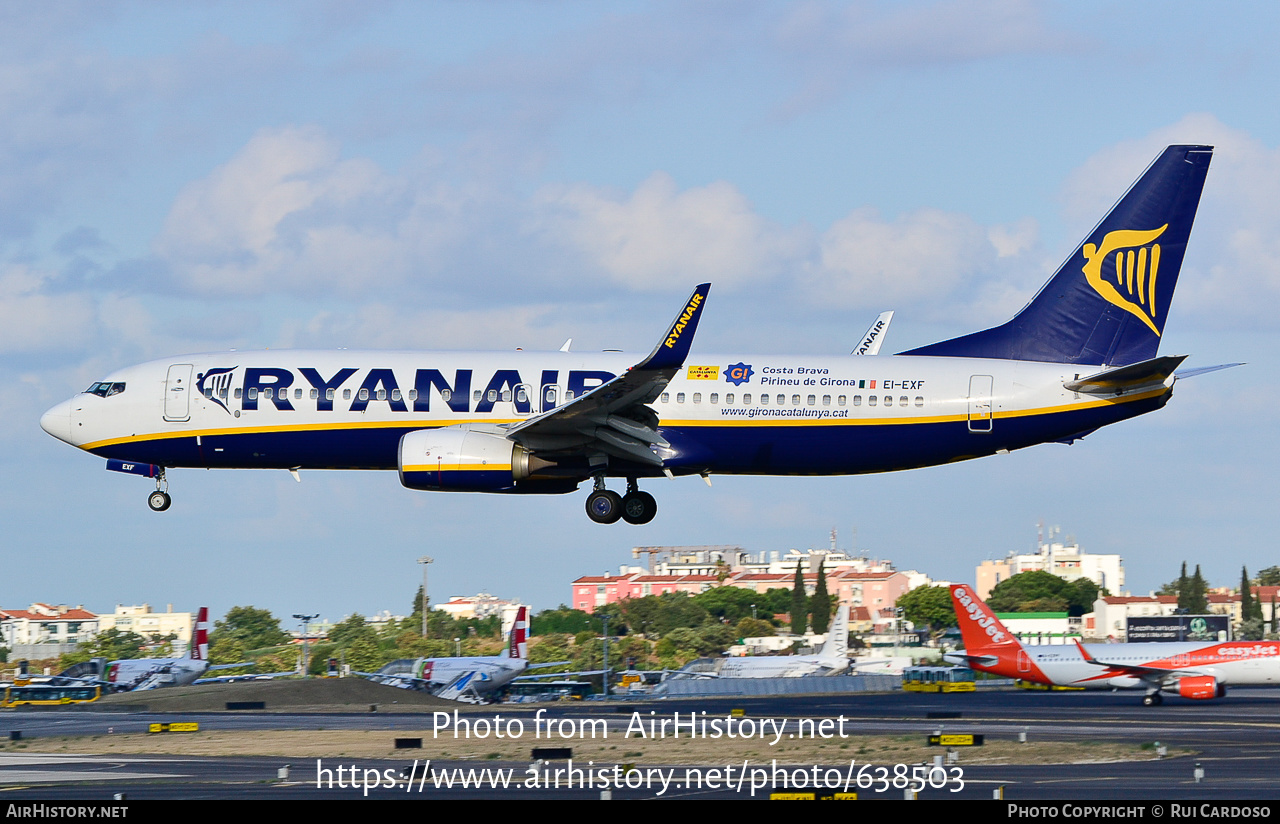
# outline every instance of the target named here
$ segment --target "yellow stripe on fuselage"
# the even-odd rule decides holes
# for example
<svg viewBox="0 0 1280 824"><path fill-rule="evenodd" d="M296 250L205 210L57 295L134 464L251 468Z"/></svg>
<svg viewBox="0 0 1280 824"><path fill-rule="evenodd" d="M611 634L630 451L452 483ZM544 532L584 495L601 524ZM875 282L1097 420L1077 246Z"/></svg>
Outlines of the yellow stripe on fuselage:
<svg viewBox="0 0 1280 824"><path fill-rule="evenodd" d="M103 440L84 444L79 447L87 451L114 445L180 438L257 434L391 428L427 429L471 423L500 424L522 422L524 418L504 419L440 420L349 422L274 425L257 427L221 428L154 433ZM771 418L766 416L752 418L731 416L694 419L662 418L660 426L665 427L758 427L915 425L966 421L970 416L966 413L937 416L836 418L822 417ZM1055 406L994 412L992 418L1001 419L1046 415L1111 406L1143 400L1167 393L1172 389L1164 386L1142 393Z"/></svg>

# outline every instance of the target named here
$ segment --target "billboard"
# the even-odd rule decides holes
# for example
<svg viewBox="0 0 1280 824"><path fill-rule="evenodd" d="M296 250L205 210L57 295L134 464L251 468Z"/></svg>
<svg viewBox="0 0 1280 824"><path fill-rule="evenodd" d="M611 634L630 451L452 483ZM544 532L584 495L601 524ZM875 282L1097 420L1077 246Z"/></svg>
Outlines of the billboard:
<svg viewBox="0 0 1280 824"><path fill-rule="evenodd" d="M1187 615L1140 617L1131 617L1127 619L1126 637L1128 642L1168 642L1191 641L1216 642L1229 640L1230 617L1226 615L1211 614L1213 615Z"/></svg>

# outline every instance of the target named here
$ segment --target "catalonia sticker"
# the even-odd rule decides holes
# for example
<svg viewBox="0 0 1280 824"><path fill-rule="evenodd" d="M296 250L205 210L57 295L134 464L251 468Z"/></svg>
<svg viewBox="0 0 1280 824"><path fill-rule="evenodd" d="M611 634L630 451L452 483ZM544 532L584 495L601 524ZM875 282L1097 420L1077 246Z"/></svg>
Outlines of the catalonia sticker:
<svg viewBox="0 0 1280 824"><path fill-rule="evenodd" d="M687 380L717 380L719 376L719 367L715 365L709 366L688 366L686 376Z"/></svg>

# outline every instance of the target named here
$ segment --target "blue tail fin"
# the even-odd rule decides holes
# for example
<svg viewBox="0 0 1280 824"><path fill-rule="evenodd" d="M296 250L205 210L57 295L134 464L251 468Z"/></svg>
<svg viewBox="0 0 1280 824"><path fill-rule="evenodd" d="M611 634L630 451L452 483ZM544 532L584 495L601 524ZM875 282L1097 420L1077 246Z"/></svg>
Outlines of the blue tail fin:
<svg viewBox="0 0 1280 824"><path fill-rule="evenodd" d="M1121 366L1155 357L1212 154L1211 146L1180 145L1167 147L1025 308L1004 325L901 353L907 355L990 358Z"/></svg>

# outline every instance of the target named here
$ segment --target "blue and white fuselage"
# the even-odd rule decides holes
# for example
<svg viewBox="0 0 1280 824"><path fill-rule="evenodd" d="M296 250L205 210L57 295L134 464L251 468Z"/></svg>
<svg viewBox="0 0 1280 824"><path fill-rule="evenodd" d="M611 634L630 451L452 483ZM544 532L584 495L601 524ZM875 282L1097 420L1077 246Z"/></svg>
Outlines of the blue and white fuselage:
<svg viewBox="0 0 1280 824"><path fill-rule="evenodd" d="M648 356L558 352L235 351L168 358L117 371L44 414L40 425L53 436L108 460L108 468L156 477L151 508L166 510L165 468L397 469L404 486L419 490L563 494L592 479L586 511L597 522L646 523L656 514L656 501L636 486L640 478L696 474L837 475L892 471L959 461L1053 441L1069 442L1098 428L1160 408L1168 401L1182 357L1157 356L1158 348L1212 151L1205 146L1171 146L1163 152L1025 309L1004 325L892 356L717 355L692 352L692 344L711 286L697 286ZM889 313L878 319L857 351L878 352ZM625 497L606 489L609 477L628 480Z"/></svg>

